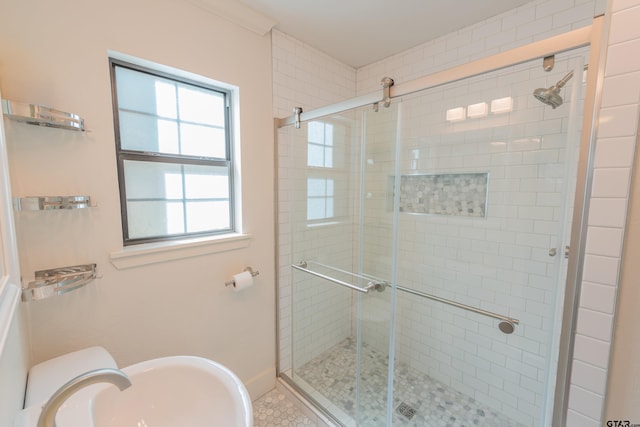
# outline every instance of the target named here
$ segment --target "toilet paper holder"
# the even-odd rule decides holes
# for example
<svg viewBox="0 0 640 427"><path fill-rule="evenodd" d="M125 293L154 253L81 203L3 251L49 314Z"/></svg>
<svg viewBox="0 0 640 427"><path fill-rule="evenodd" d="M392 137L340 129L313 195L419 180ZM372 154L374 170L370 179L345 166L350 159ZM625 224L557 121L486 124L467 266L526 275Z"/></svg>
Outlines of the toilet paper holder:
<svg viewBox="0 0 640 427"><path fill-rule="evenodd" d="M247 267L242 271L250 273L252 277L255 277L260 274L258 270L254 271L251 267ZM231 286L235 286L235 282L236 281L233 280L225 282L225 286L227 287Z"/></svg>

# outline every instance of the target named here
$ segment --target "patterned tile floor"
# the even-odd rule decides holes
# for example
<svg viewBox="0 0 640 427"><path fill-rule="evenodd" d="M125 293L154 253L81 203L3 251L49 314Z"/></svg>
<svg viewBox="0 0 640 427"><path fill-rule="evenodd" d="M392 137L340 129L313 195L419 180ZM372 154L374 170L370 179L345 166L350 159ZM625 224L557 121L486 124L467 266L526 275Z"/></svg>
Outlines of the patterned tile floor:
<svg viewBox="0 0 640 427"><path fill-rule="evenodd" d="M396 367L394 380L395 382L393 426L432 427L521 427L521 425L488 408L471 398L454 390L428 376L399 363ZM324 354L304 365L293 373L307 382L339 408L355 419L355 375L356 369L355 340L347 339ZM385 411L387 371L387 357L364 345L361 369L362 386L360 392L361 407L357 425L368 427L382 427L386 425Z"/></svg>
<svg viewBox="0 0 640 427"><path fill-rule="evenodd" d="M276 388L253 402L254 423L254 427L274 427L278 426L297 427L315 427L318 425L312 421L299 409L294 401L283 392Z"/></svg>

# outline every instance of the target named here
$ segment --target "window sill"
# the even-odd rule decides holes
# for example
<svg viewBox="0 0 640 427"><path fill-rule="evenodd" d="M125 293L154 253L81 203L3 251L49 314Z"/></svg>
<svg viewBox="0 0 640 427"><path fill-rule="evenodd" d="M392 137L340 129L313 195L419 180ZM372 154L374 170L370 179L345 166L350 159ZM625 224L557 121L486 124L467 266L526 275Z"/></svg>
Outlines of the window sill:
<svg viewBox="0 0 640 427"><path fill-rule="evenodd" d="M334 226L341 224L343 222L335 220L331 221L327 220L329 221L317 222L307 223L307 228L311 229L312 228L320 228Z"/></svg>
<svg viewBox="0 0 640 427"><path fill-rule="evenodd" d="M110 253L110 261L119 270L152 264L234 250L245 248L249 246L251 239L251 235L247 234L229 234L222 236L166 242L137 245L134 247L127 247L120 251Z"/></svg>

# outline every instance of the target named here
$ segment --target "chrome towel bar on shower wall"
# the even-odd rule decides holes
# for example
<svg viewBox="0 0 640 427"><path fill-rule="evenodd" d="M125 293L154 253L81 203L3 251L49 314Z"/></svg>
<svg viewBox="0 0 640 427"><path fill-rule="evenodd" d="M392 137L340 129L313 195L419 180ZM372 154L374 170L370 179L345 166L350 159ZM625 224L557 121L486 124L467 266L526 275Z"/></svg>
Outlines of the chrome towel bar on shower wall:
<svg viewBox="0 0 640 427"><path fill-rule="evenodd" d="M362 293L368 293L372 290L382 291L387 287L392 287L391 283L381 279L365 274L357 274L313 261L301 261L297 264L291 264L292 268L299 270ZM394 287L400 291L442 303L496 319L501 321L498 326L501 331L506 334L512 333L520 320L475 307L437 296L401 286L397 285ZM309 263L313 263L325 268L350 275L368 281L367 287L362 288L324 274L308 269Z"/></svg>

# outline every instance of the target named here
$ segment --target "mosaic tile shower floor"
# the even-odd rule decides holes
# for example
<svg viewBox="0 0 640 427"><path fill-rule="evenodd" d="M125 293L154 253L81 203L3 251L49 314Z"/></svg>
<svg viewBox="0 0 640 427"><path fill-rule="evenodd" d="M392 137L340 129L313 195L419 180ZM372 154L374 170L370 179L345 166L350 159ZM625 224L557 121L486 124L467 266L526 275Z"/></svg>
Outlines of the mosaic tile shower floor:
<svg viewBox="0 0 640 427"><path fill-rule="evenodd" d="M306 416L287 395L278 389L274 389L252 403L254 416L254 427L316 427L317 425Z"/></svg>
<svg viewBox="0 0 640 427"><path fill-rule="evenodd" d="M518 423L509 419L469 397L451 389L447 386L401 363L396 363L395 380L393 426L426 427L523 427ZM327 352L296 370L296 374L346 413L355 416L355 393L356 351L355 340L347 339ZM368 347L363 346L361 394L362 407L359 425L365 427L382 427L386 425L384 402L386 403L387 357ZM399 408L403 402L407 406Z"/></svg>

